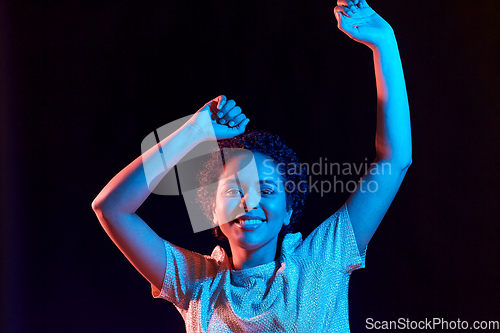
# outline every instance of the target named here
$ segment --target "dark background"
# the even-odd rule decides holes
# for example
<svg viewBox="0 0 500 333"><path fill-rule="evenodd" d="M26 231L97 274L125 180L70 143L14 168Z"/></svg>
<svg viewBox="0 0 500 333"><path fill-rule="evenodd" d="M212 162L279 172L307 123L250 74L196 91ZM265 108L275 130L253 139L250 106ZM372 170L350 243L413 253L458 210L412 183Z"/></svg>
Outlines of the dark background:
<svg viewBox="0 0 500 333"><path fill-rule="evenodd" d="M114 175L140 154L140 141L154 129L193 112L220 93L236 100L251 120L249 128L265 128L283 136L304 162L313 163L321 158L344 163L360 163L374 158L375 88L371 51L337 31L332 1L214 1L138 2L106 1L2 1L0 16L1 124L1 332L184 332L183 320L171 303L151 298L149 284L138 274L104 233L89 204ZM499 171L499 7L498 1L473 2L462 0L447 2L373 0L369 3L393 26L400 46L410 102L413 137L413 163L396 198L369 246L366 269L353 273L350 285L350 320L352 332L365 332L365 319L383 320L441 318L448 320L500 320ZM138 212L159 235L180 246L208 255L217 243L209 232L193 234L182 197L151 196ZM304 236L342 205L350 193L311 194L300 229Z"/></svg>

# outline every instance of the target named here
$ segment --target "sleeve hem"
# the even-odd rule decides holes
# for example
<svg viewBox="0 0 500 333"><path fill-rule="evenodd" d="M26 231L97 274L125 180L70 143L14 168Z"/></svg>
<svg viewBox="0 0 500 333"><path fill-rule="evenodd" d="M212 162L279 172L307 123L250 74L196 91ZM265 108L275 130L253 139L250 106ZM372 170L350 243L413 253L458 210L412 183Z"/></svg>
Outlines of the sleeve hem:
<svg viewBox="0 0 500 333"><path fill-rule="evenodd" d="M169 260L168 259L169 257L167 252L167 248L168 244L167 241L163 240L164 244L165 256L166 260L165 271L163 280L161 290L152 284L151 285L151 292L153 297L156 298L162 298L172 302L172 301L168 295L165 291L166 289L166 285L168 277Z"/></svg>
<svg viewBox="0 0 500 333"><path fill-rule="evenodd" d="M351 249L355 255L353 259L351 264L348 265L347 270L348 273L352 273L353 271L358 269L365 268L365 262L367 249L367 245L362 252L360 252L357 243L352 226L351 221L347 207L347 204L344 204L342 208L343 212L345 215L345 221L347 222L348 236L350 240L349 244L353 244L353 249Z"/></svg>

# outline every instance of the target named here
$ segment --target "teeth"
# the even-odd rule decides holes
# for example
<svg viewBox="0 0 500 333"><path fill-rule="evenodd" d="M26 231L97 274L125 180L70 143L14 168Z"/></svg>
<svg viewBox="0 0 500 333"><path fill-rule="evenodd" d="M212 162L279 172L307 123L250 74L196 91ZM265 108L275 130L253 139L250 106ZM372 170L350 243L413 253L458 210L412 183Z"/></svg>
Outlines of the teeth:
<svg viewBox="0 0 500 333"><path fill-rule="evenodd" d="M248 220L244 221L245 223L246 224L253 224L262 223L262 221L260 220Z"/></svg>
<svg viewBox="0 0 500 333"><path fill-rule="evenodd" d="M255 219L253 220L238 220L238 223L246 225L256 224L263 223L263 222L264 221Z"/></svg>

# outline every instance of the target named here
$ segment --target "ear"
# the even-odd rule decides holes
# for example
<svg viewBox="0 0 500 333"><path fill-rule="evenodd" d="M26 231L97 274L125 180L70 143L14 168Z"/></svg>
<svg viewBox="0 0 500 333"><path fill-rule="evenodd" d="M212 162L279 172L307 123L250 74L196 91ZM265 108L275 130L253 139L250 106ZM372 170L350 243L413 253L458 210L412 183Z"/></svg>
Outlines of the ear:
<svg viewBox="0 0 500 333"><path fill-rule="evenodd" d="M293 209L289 209L291 210L287 211L287 214L284 221L284 225L287 226L289 225L291 221L291 217L293 213Z"/></svg>
<svg viewBox="0 0 500 333"><path fill-rule="evenodd" d="M214 226L218 226L217 217L215 210L213 210L213 218L212 222Z"/></svg>

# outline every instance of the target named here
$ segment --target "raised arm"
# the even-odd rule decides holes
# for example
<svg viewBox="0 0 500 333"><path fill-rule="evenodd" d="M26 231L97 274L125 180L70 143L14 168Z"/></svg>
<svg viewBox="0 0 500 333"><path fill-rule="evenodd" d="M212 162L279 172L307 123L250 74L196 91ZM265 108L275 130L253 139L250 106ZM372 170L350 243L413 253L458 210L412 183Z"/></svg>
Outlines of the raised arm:
<svg viewBox="0 0 500 333"><path fill-rule="evenodd" d="M411 134L409 108L402 66L395 36L391 26L384 20L369 6L365 0L346 1L342 0L335 9L335 15L338 22L338 28L354 40L368 46L373 51L377 90L376 158L366 175L362 179L356 190L347 201L348 210L359 249L363 252L388 209L399 188L408 168L412 162Z"/></svg>
<svg viewBox="0 0 500 333"><path fill-rule="evenodd" d="M220 96L204 105L185 125L159 143L161 149L150 149L132 162L121 171L105 186L92 203L92 207L104 229L112 240L137 270L151 283L160 290L166 269L164 244L162 239L135 213L151 192L172 167L193 148L202 141L228 138L243 133L249 121L233 100L226 101L226 96ZM153 173L154 184L147 185L143 164L148 164L148 173ZM214 114L223 112L222 119ZM164 165L158 154L163 154ZM229 126L230 121L234 122Z"/></svg>

